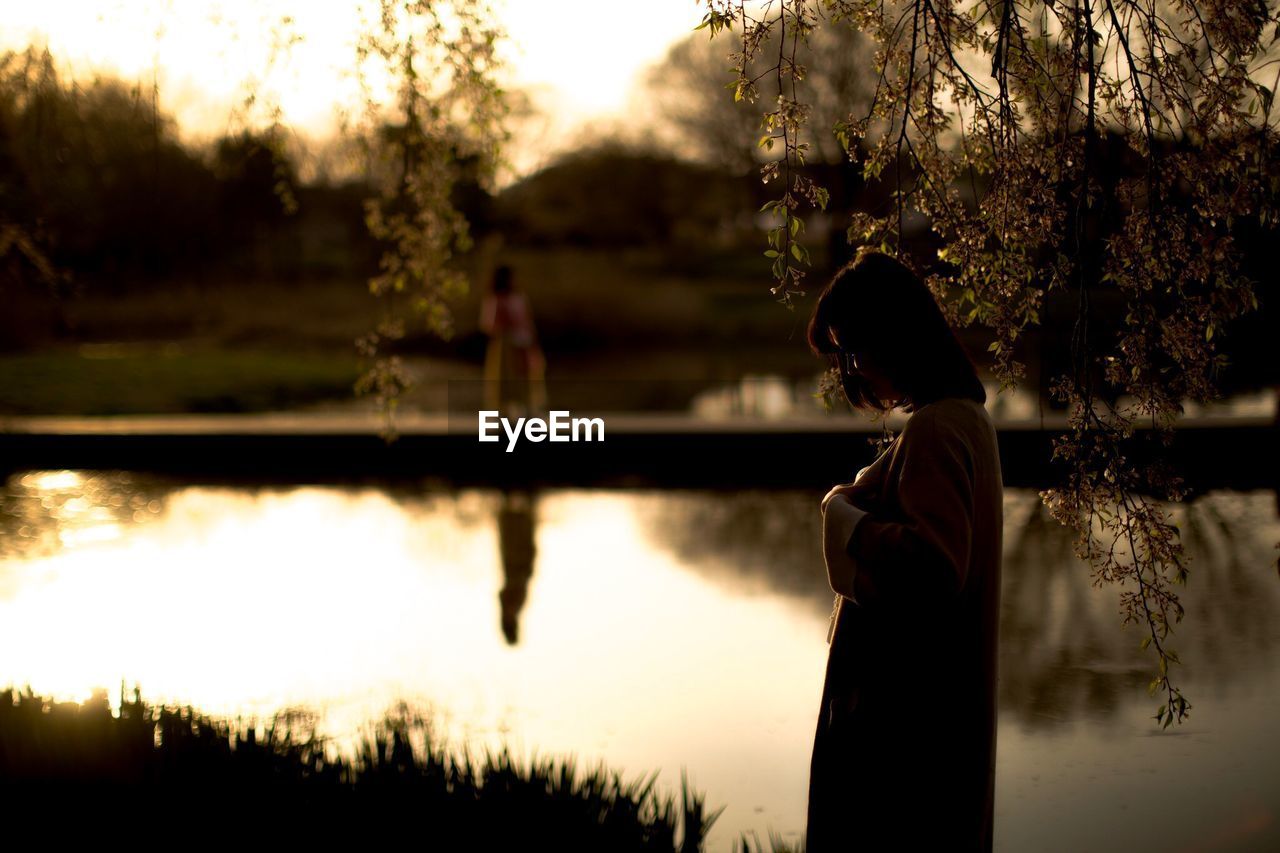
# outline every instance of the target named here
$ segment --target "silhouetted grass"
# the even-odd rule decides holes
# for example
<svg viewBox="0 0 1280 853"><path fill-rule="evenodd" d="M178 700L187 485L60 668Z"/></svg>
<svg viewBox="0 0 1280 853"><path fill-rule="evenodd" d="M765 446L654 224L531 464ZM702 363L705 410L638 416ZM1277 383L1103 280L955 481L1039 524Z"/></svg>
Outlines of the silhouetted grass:
<svg viewBox="0 0 1280 853"><path fill-rule="evenodd" d="M753 833L750 841L744 832L732 849L734 853L765 853L766 848L757 836ZM803 842L797 845L790 845L779 836L770 832L770 845L767 849L772 853L805 853L806 848ZM857 839L850 838L851 844Z"/></svg>
<svg viewBox="0 0 1280 853"><path fill-rule="evenodd" d="M59 703L11 689L0 691L0 804L13 816L49 815L83 821L103 820L118 828L206 833L250 833L255 842L270 834L288 842L368 842L380 839L408 840L431 849L671 850L691 853L702 849L706 832L721 812L705 815L703 799L682 780L682 803L656 793L656 775L629 783L603 766L581 774L572 760L534 759L522 765L505 750L478 759L449 752L433 738L425 719L401 711L372 726L351 757L342 755L328 741L287 716L276 716L260 738L253 726L211 717L192 709L148 705L137 693L114 714L103 690L84 703Z"/></svg>

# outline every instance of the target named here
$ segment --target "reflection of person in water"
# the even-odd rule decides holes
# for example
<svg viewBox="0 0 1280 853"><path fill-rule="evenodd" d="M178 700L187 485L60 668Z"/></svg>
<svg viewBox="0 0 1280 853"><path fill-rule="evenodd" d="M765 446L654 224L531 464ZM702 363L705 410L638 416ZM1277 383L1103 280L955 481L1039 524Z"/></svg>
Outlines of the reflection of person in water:
<svg viewBox="0 0 1280 853"><path fill-rule="evenodd" d="M824 685L811 762L806 848L813 853L844 848L990 851L992 843L996 678L1002 530L1002 479L994 428L984 406L986 395L969 358L923 282L899 262L881 253L868 253L841 269L820 295L807 331L811 350L832 360L850 404L860 409L886 411L900 406L911 415L894 443L850 483L834 486L821 501L824 561L836 599Z"/></svg>
<svg viewBox="0 0 1280 853"><path fill-rule="evenodd" d="M538 341L531 308L527 295L515 288L511 267L503 265L494 270L490 291L483 299L479 324L482 331L489 336L484 369L485 385L485 404L487 409L509 411L517 415L528 413L545 413L545 359Z"/></svg>
<svg viewBox="0 0 1280 853"><path fill-rule="evenodd" d="M498 512L499 545L505 583L499 594L502 631L509 645L515 645L518 639L519 615L525 603L536 551L535 542L534 493L526 490L508 490L503 492L502 503Z"/></svg>

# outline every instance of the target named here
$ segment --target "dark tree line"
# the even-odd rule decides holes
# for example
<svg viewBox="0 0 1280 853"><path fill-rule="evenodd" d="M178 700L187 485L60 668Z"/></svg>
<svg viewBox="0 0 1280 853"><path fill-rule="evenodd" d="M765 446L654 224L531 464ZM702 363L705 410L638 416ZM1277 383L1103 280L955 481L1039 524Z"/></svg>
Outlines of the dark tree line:
<svg viewBox="0 0 1280 853"><path fill-rule="evenodd" d="M266 135L245 131L200 147L183 143L172 118L159 109L148 91L117 79L99 77L87 83L62 78L50 53L29 49L0 55L0 221L25 238L5 253L11 280L40 278L30 260L17 250L26 245L43 256L59 281L124 293L175 279L270 275L278 278L349 270L342 267L363 266L358 244L363 231L360 186L300 187L295 161ZM332 232L336 226L344 243L356 246L355 257L339 263L321 253L308 270L306 228ZM291 214L287 200L299 199L297 216Z"/></svg>

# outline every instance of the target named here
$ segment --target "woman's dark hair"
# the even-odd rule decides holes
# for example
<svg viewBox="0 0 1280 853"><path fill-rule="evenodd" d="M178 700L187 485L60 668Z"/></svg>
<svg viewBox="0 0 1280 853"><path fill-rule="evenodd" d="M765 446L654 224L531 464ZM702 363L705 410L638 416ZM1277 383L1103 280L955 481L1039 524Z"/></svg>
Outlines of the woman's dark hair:
<svg viewBox="0 0 1280 853"><path fill-rule="evenodd" d="M511 267L506 265L500 265L494 271L491 286L492 292L496 294L505 294L511 292L513 286L512 281L513 276Z"/></svg>
<svg viewBox="0 0 1280 853"><path fill-rule="evenodd" d="M857 373L850 375L843 367L829 333L833 330L845 352L866 353L904 396L903 407L912 412L929 403L947 397L963 397L985 404L986 394L974 364L947 321L929 289L918 276L894 258L881 252L864 251L835 274L819 296L807 328L808 345L815 355L826 356L839 370L846 397L855 408L885 411L892 407L875 395L869 383Z"/></svg>

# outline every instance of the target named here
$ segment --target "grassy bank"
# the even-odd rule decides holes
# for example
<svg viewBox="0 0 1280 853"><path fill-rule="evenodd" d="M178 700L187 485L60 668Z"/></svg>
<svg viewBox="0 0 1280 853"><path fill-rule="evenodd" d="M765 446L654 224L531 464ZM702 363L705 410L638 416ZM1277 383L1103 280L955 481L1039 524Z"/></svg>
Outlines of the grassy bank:
<svg viewBox="0 0 1280 853"><path fill-rule="evenodd" d="M228 280L173 283L167 287L105 293L88 285L61 299L28 304L27 336L0 355L0 414L94 415L198 412L244 412L296 408L322 402L335 407L355 405L352 386L359 370L354 340L375 328L381 308L360 280L320 280L302 283ZM699 266L676 267L659 251L519 250L502 254L530 298L548 365L548 380L730 381L750 372L802 373L819 367L802 342L806 315L785 311L768 293L767 280L746 274L742 258L717 258ZM487 340L477 327L488 269L477 271L470 292L454 304L455 336L445 342L411 322L399 349L413 378L425 384L404 399L405 408L441 409L444 379L479 378ZM628 408L660 408L688 404L675 392L634 386L616 389Z"/></svg>
<svg viewBox="0 0 1280 853"><path fill-rule="evenodd" d="M13 815L56 812L82 821L100 819L135 830L167 828L276 835L291 841L407 839L428 849L508 850L695 851L703 849L705 834L719 814L706 815L702 797L682 783L681 803L656 792L656 775L629 783L603 767L581 774L571 760L514 760L506 750L479 758L455 754L434 739L426 722L407 713L390 716L371 729L352 758L341 755L312 729L280 716L260 734L251 726L213 718L193 710L154 706L136 696L114 713L102 691L85 703L59 703L11 689L0 691L0 794Z"/></svg>
<svg viewBox="0 0 1280 853"><path fill-rule="evenodd" d="M666 254L652 250L615 251L559 248L553 249L511 249L484 263L475 259L469 292L452 303L456 333L452 342L435 341L418 322L406 328L414 345L438 354L456 354L459 346L477 358L483 351L474 349L481 301L487 289L490 263L498 261L511 265L518 286L529 295L544 345L553 353L616 347L620 342L696 346L710 340L764 343L786 341L798 318L773 300L766 260L758 256L708 259L702 266L675 266ZM33 313L48 314L46 342L71 339L79 341L199 340L223 347L281 348L298 347L351 349L353 339L375 328L383 303L370 295L362 279L291 282L264 280L175 281L163 287L106 293L89 285Z"/></svg>
<svg viewBox="0 0 1280 853"><path fill-rule="evenodd" d="M245 412L292 408L321 400L351 398L358 369L354 352L346 354L330 352L305 353L265 350L186 348L177 345L111 344L82 346L0 357L0 415L100 415L197 412Z"/></svg>

